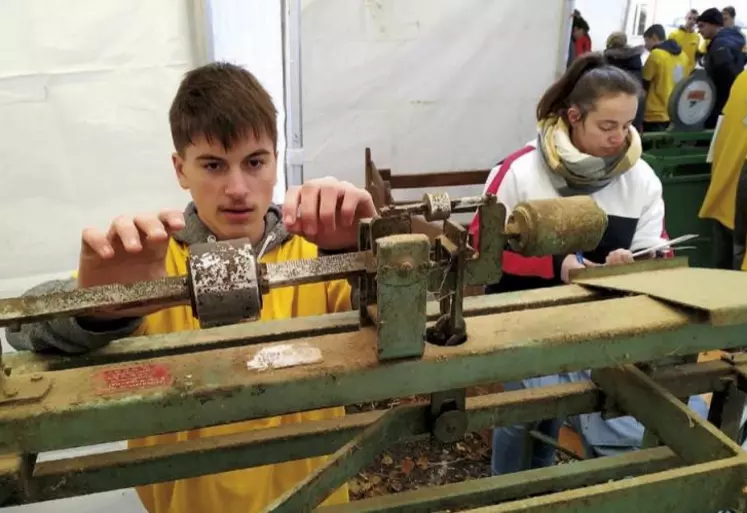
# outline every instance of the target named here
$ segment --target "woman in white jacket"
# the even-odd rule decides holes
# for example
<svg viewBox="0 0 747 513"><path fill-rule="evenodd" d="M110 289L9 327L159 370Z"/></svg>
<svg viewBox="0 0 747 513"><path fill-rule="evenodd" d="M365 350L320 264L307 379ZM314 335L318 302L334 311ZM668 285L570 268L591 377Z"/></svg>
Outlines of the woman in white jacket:
<svg viewBox="0 0 747 513"><path fill-rule="evenodd" d="M537 106L538 137L493 168L485 187L485 193L495 194L510 212L521 201L589 194L608 215L609 223L601 242L595 250L581 255L556 255L543 258L526 258L508 250L504 251L502 280L485 291L491 293L550 286L567 282L570 270L592 265L614 265L633 262L632 252L653 246L667 237L664 228L664 207L661 182L649 165L641 159L641 141L633 125L637 113L640 85L626 72L606 64L602 54L590 53L576 59L563 76L547 90ZM640 447L644 428L631 417L604 420L598 413L568 419L582 437L589 456L614 454ZM540 442L534 443L531 461L524 462L526 426L518 425L495 429L493 439L493 474L501 474L552 465L555 448ZM530 379L504 385L508 391L591 379L589 370ZM540 423L537 429L549 436L556 437L564 419L551 419ZM690 404L701 415L706 415L706 404L698 397L691 399ZM479 221L475 218L470 230L477 244Z"/></svg>

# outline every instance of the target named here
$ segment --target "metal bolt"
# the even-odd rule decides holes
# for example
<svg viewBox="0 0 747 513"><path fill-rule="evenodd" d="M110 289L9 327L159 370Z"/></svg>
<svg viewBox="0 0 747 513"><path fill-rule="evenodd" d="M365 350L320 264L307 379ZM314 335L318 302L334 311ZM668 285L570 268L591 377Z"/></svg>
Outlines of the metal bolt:
<svg viewBox="0 0 747 513"><path fill-rule="evenodd" d="M44 377L40 374L35 374L31 376L30 379L33 382L37 382L42 380L43 378Z"/></svg>

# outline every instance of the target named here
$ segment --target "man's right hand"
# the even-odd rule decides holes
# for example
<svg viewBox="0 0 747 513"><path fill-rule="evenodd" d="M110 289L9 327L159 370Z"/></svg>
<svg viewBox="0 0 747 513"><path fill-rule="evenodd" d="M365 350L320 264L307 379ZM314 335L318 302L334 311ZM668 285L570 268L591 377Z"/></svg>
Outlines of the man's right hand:
<svg viewBox="0 0 747 513"><path fill-rule="evenodd" d="M184 228L185 222L182 212L173 210L165 210L158 214L146 214L133 217L120 216L114 220L106 233L94 228L86 228L83 232L77 282L80 288L113 284L127 284L139 281L158 279L166 276L165 259L171 234ZM153 308L106 313L95 318L117 318L142 316L157 310Z"/></svg>

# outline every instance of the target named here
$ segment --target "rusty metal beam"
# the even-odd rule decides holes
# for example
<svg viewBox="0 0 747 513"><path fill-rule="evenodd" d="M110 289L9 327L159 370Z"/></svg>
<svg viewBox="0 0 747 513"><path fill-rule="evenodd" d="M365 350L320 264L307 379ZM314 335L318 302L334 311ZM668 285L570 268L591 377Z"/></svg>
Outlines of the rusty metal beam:
<svg viewBox="0 0 747 513"><path fill-rule="evenodd" d="M632 365L626 365L618 368L599 369L592 372L592 380L626 412L635 417L659 440L671 448L687 462L693 464L744 455L741 447L704 419L700 418L681 401L670 392Z"/></svg>
<svg viewBox="0 0 747 513"><path fill-rule="evenodd" d="M161 445L128 449L37 463L29 487L31 494L23 500L18 496L5 505L42 501L137 486L155 482L191 478L207 473L215 473L331 454L352 437L380 418L384 411L373 411L329 420L319 421ZM592 382L567 384L533 390L525 390L467 398L468 431L478 431L494 426L533 422L550 417L562 417L596 411L602 402L603 394ZM655 375L657 381L678 395L692 395L706 392L722 385L733 370L726 362L713 362L685 365L663 370ZM401 441L417 440L429 434L429 404L416 404L404 407L403 416L408 426L407 431L402 433ZM8 456L0 460L0 490L18 489L18 457Z"/></svg>
<svg viewBox="0 0 747 513"><path fill-rule="evenodd" d="M465 513L620 513L634 511L638 513L657 513L673 511L680 513L702 513L737 508L745 480L746 459L741 456L662 472L540 496L522 499L498 505L464 511Z"/></svg>
<svg viewBox="0 0 747 513"><path fill-rule="evenodd" d="M99 350L81 355L69 356L36 354L28 352L20 352L3 355L2 365L12 374L68 369L100 364L113 363L204 351L279 341L291 341L295 339L349 332L359 329L359 318L355 311L314 317L256 323L248 327L242 324L192 332L187 335L183 332L145 337L133 337L117 341ZM580 286L573 285L501 294L465 298L463 314L467 317L579 303L604 298L604 293L599 293ZM427 304L427 314L430 321L436 320L439 315L439 304L434 301Z"/></svg>

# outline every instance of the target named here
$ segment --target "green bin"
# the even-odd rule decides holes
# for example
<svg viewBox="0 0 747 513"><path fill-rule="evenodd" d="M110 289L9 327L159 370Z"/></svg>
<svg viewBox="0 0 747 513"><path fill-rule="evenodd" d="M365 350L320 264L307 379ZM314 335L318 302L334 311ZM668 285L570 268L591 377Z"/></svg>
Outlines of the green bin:
<svg viewBox="0 0 747 513"><path fill-rule="evenodd" d="M715 220L701 219L698 215L710 182L710 165L706 161L713 130L693 132L666 132L642 134L643 153L642 157L654 170L662 181L666 215L666 230L671 238L691 233L700 235L698 239L688 242L686 246L696 246L696 248L682 253L688 257L690 265L696 267L717 267L723 256L725 250L731 252L731 246L721 237Z"/></svg>

